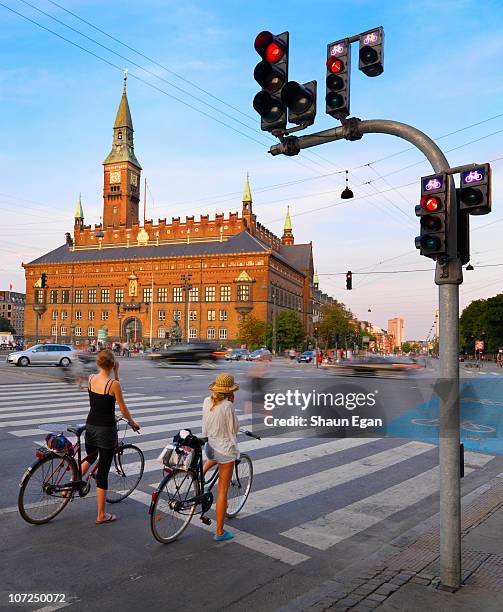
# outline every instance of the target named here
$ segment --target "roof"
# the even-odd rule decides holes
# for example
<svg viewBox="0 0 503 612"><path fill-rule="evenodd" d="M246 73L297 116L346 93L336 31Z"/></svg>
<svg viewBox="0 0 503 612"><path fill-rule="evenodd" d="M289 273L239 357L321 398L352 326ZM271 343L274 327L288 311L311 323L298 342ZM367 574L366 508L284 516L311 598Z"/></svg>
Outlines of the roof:
<svg viewBox="0 0 503 612"><path fill-rule="evenodd" d="M124 79L124 88L123 93L114 124L114 128L122 128L126 127L133 130L132 120L126 92L126 79Z"/></svg>
<svg viewBox="0 0 503 612"><path fill-rule="evenodd" d="M288 261L291 266L305 273L310 271L312 267L312 243L307 244L287 245L281 245L280 252L281 256Z"/></svg>
<svg viewBox="0 0 503 612"><path fill-rule="evenodd" d="M247 232L244 231L223 241L214 241L186 243L177 243L146 246L137 246L95 249L79 249L73 250L66 244L32 261L27 265L36 265L50 263L69 263L123 260L135 260L190 256L196 256L241 253L263 253L270 252L270 248L267 247Z"/></svg>

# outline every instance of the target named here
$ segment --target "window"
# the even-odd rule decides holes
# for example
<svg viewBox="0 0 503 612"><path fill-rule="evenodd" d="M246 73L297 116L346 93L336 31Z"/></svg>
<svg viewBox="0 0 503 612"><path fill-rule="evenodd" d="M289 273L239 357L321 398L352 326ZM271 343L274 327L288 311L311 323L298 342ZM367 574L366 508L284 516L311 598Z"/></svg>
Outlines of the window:
<svg viewBox="0 0 503 612"><path fill-rule="evenodd" d="M83 290L81 289L76 289L74 294L75 298L75 303L83 303Z"/></svg>
<svg viewBox="0 0 503 612"><path fill-rule="evenodd" d="M147 287L143 289L143 302L146 303L151 303L152 301L153 294L152 289L152 287Z"/></svg>
<svg viewBox="0 0 503 612"><path fill-rule="evenodd" d="M75 330L75 336L82 336L82 328L80 326L76 326L74 332Z"/></svg>
<svg viewBox="0 0 503 612"><path fill-rule="evenodd" d="M208 328L207 331L207 338L210 339L215 339L215 329L213 328Z"/></svg>
<svg viewBox="0 0 503 612"><path fill-rule="evenodd" d="M95 315L94 311L88 311L88 319L90 320L94 320L95 316Z"/></svg>
<svg viewBox="0 0 503 612"><path fill-rule="evenodd" d="M57 320L58 318L58 311L54 310L52 312L52 320Z"/></svg>
<svg viewBox="0 0 503 612"><path fill-rule="evenodd" d="M70 290L66 289L65 289L63 290L62 291L62 303L66 304L70 303Z"/></svg>
<svg viewBox="0 0 503 612"><path fill-rule="evenodd" d="M44 290L42 289L37 289L35 292L35 302L40 304L43 303L44 303Z"/></svg>
<svg viewBox="0 0 503 612"><path fill-rule="evenodd" d="M174 287L173 290L173 301L176 302L182 302L183 300L183 288L181 287Z"/></svg>
<svg viewBox="0 0 503 612"><path fill-rule="evenodd" d="M157 337L162 339L166 338L166 332L165 328L161 326L158 329Z"/></svg>
<svg viewBox="0 0 503 612"><path fill-rule="evenodd" d="M191 328L193 327L189 328L189 338L193 339L196 338L197 338L197 332L196 328Z"/></svg>
<svg viewBox="0 0 503 612"><path fill-rule="evenodd" d="M192 287L189 291L189 300L192 302L198 302L199 300L199 288L197 287Z"/></svg>
<svg viewBox="0 0 503 612"><path fill-rule="evenodd" d="M163 321L166 320L166 311L164 310L159 310L158 313L158 319Z"/></svg>
<svg viewBox="0 0 503 612"><path fill-rule="evenodd" d="M181 319L181 310L174 310L173 313L173 320L180 321Z"/></svg>
<svg viewBox="0 0 503 612"><path fill-rule="evenodd" d="M110 301L110 290L108 289L101 289L101 302L104 303L109 303Z"/></svg>
<svg viewBox="0 0 503 612"><path fill-rule="evenodd" d="M115 302L118 303L122 303L124 298L124 290L122 289L115 289Z"/></svg>
<svg viewBox="0 0 503 612"><path fill-rule="evenodd" d="M220 321L227 321L228 319L228 311L226 310L221 310L220 309L219 314Z"/></svg>
<svg viewBox="0 0 503 612"><path fill-rule="evenodd" d="M53 336L57 336L58 332L58 327L57 325L53 325L51 328L51 335Z"/></svg>
<svg viewBox="0 0 503 612"><path fill-rule="evenodd" d="M225 328L220 328L219 331L219 339L224 340L228 339L227 338L227 329Z"/></svg>
<svg viewBox="0 0 503 612"><path fill-rule="evenodd" d="M104 320L108 320L109 316L109 311L105 310L101 312L101 319Z"/></svg>
<svg viewBox="0 0 503 612"><path fill-rule="evenodd" d="M237 297L238 301L249 301L250 299L250 286L248 285L238 285L237 290Z"/></svg>
<svg viewBox="0 0 503 612"><path fill-rule="evenodd" d="M75 316L76 320L81 320L82 318L82 312L79 310L78 310L75 312Z"/></svg>
<svg viewBox="0 0 503 612"><path fill-rule="evenodd" d="M230 302L231 300L231 286L222 286L220 289L220 301L225 302Z"/></svg>
<svg viewBox="0 0 503 612"><path fill-rule="evenodd" d="M208 302L214 302L215 300L216 294L215 287L213 286L208 286L206 287L205 288L205 301Z"/></svg>
<svg viewBox="0 0 503 612"><path fill-rule="evenodd" d="M215 321L216 319L216 311L214 310L208 310L207 313L207 320L210 321Z"/></svg>
<svg viewBox="0 0 503 612"><path fill-rule="evenodd" d="M91 303L96 303L97 299L97 290L95 289L89 289L88 292L88 302Z"/></svg>
<svg viewBox="0 0 503 612"><path fill-rule="evenodd" d="M54 290L50 290L50 303L53 304L57 304L58 302L58 290L52 289Z"/></svg>
<svg viewBox="0 0 503 612"><path fill-rule="evenodd" d="M166 287L161 287L159 288L158 289L158 302L167 302L168 300L168 288Z"/></svg>
<svg viewBox="0 0 503 612"><path fill-rule="evenodd" d="M190 310L189 313L189 320L194 321L198 320L197 319L197 311L195 310Z"/></svg>
<svg viewBox="0 0 503 612"><path fill-rule="evenodd" d="M93 327L88 327L87 333L89 337L94 337L95 335L95 328Z"/></svg>
<svg viewBox="0 0 503 612"><path fill-rule="evenodd" d="M60 332L61 336L65 336L67 333L67 327L65 326L63 326L60 328Z"/></svg>
<svg viewBox="0 0 503 612"><path fill-rule="evenodd" d="M62 320L66 320L67 318L67 310L62 310L61 313L61 318Z"/></svg>

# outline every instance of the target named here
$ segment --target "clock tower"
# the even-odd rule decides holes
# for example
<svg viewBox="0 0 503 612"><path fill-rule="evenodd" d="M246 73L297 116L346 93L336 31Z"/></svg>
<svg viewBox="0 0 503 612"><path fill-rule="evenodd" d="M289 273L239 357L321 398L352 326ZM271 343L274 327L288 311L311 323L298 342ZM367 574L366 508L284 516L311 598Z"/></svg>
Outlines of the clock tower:
<svg viewBox="0 0 503 612"><path fill-rule="evenodd" d="M140 179L141 167L134 153L133 132L133 126L126 91L127 71L124 77L124 89L115 120L112 148L109 154L103 163L104 167L104 199L103 228L124 226L129 228L139 223Z"/></svg>

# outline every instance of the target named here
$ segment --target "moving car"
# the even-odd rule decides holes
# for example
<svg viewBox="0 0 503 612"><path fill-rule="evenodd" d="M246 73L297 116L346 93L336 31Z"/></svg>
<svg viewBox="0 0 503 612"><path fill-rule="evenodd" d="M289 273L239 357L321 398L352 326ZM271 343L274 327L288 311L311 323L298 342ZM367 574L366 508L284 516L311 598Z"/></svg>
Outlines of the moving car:
<svg viewBox="0 0 503 612"><path fill-rule="evenodd" d="M261 348L263 349L258 349L254 351L249 355L248 360L253 361L271 361L272 359L272 353L267 349L265 349Z"/></svg>
<svg viewBox="0 0 503 612"><path fill-rule="evenodd" d="M313 351L304 351L304 352L296 358L299 363L303 362L307 363L311 363L314 357L314 355Z"/></svg>
<svg viewBox="0 0 503 612"><path fill-rule="evenodd" d="M369 355L350 360L345 360L333 366L336 370L344 372L361 374L365 373L373 375L381 373L390 372L394 373L399 372L408 372L413 370L422 369L422 366L409 359L392 357L389 358L378 355Z"/></svg>
<svg viewBox="0 0 503 612"><path fill-rule="evenodd" d="M212 343L208 342L191 342L187 343L181 343L170 346L166 349L156 351L145 355L145 357L160 365L198 365L214 363L218 358L218 347Z"/></svg>
<svg viewBox="0 0 503 612"><path fill-rule="evenodd" d="M7 363L14 364L18 366L39 365L54 365L68 367L75 358L75 351L72 346L60 344L50 344L48 343L35 345L25 350L12 352L7 357Z"/></svg>
<svg viewBox="0 0 503 612"><path fill-rule="evenodd" d="M225 361L231 361L236 360L234 361L247 360L250 355L250 351L247 349L230 349L225 356Z"/></svg>

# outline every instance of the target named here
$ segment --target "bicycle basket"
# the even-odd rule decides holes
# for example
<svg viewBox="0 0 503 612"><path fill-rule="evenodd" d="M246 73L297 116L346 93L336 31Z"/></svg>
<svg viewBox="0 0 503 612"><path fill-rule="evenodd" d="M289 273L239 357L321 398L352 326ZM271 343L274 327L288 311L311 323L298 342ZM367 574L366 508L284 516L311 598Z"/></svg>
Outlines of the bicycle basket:
<svg viewBox="0 0 503 612"><path fill-rule="evenodd" d="M61 433L51 433L46 436L45 441L48 448L55 453L62 455L66 454L73 457L74 451L72 443L68 440L64 434L60 432Z"/></svg>
<svg viewBox="0 0 503 612"><path fill-rule="evenodd" d="M195 452L193 448L185 446L178 446L173 449L169 455L169 457L165 463L166 466L174 469L175 468L188 470L192 465L195 459Z"/></svg>

